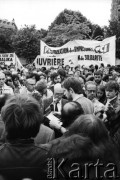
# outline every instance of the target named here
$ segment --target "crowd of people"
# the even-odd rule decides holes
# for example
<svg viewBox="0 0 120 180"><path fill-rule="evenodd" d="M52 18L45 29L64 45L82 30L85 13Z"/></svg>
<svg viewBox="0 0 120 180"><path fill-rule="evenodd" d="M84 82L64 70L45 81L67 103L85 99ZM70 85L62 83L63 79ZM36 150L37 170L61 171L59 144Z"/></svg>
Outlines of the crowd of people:
<svg viewBox="0 0 120 180"><path fill-rule="evenodd" d="M0 66L0 180L21 180L27 178L34 180L47 179L88 179L92 180L99 179L114 179L119 178L120 174L120 89L120 66L111 66L109 63L106 67L102 63L99 65L81 66L79 65L73 68L68 65L65 66L59 65L57 69L51 67L48 69L44 67L39 68L35 68L34 64L20 70L15 70L15 68L5 65ZM98 165L102 166L97 169Z"/></svg>

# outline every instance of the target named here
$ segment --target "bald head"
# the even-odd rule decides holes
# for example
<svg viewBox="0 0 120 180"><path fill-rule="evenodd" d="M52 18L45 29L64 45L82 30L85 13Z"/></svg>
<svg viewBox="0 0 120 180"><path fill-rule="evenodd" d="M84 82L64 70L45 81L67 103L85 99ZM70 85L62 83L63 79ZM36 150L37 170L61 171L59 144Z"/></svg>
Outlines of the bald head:
<svg viewBox="0 0 120 180"><path fill-rule="evenodd" d="M58 83L54 85L54 93L63 93L64 89L62 88L60 83Z"/></svg>
<svg viewBox="0 0 120 180"><path fill-rule="evenodd" d="M64 93L64 89L62 88L60 83L58 83L54 85L54 97L60 99L61 99Z"/></svg>
<svg viewBox="0 0 120 180"><path fill-rule="evenodd" d="M27 80L26 86L28 90L28 91L33 92L34 91L35 83L36 85L36 80L31 78L30 78L28 79Z"/></svg>
<svg viewBox="0 0 120 180"><path fill-rule="evenodd" d="M62 110L62 114L61 112L62 116L63 126L66 127L70 126L75 120L76 118L82 114L84 114L84 112L81 106L78 102L74 101L70 102L69 102L64 105Z"/></svg>

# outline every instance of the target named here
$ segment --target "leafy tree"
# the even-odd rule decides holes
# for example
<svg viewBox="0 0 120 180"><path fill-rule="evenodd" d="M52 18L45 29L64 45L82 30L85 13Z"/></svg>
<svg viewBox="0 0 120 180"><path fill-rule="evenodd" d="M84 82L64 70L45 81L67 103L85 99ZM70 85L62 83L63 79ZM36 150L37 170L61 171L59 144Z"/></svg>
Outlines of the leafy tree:
<svg viewBox="0 0 120 180"><path fill-rule="evenodd" d="M48 45L53 46L60 46L71 40L82 39L91 39L91 37L90 37L92 24L91 22L87 20L87 18L83 16L80 12L77 12L65 9L65 10L58 15L51 25L48 30L47 36L44 38L43 39Z"/></svg>
<svg viewBox="0 0 120 180"><path fill-rule="evenodd" d="M16 31L12 29L0 28L0 53L9 53L14 52L14 49L12 45L12 37L16 32Z"/></svg>
<svg viewBox="0 0 120 180"><path fill-rule="evenodd" d="M109 25L107 28L105 25L104 30L105 37L115 36L114 35L116 36L116 57L119 58L120 58L120 22L116 19L117 20L109 21Z"/></svg>
<svg viewBox="0 0 120 180"><path fill-rule="evenodd" d="M13 38L13 42L12 44L15 49L15 52L18 56L26 58L26 59L29 63L33 61L35 58L40 52L40 38L41 38L43 34L39 31L36 30L34 25L30 26L25 26L22 30L21 28Z"/></svg>

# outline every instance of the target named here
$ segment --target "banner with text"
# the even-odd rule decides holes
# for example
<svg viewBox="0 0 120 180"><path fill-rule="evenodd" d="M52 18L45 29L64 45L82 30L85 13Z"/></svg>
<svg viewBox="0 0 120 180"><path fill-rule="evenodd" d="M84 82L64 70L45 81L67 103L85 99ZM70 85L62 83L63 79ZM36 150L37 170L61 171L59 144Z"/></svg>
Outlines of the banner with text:
<svg viewBox="0 0 120 180"><path fill-rule="evenodd" d="M46 44L42 41L41 40L40 53L41 51L40 55L46 59L46 58L53 59L53 57L57 59L63 59L64 57L64 64L68 63L67 59L71 60L73 63L73 64L79 63L77 64L83 65L98 64L98 65L102 63L106 65L108 64L115 65L115 42L116 38L114 35L113 37L107 38L102 41L90 40L78 40L70 41L64 45L60 47L51 47ZM74 62L75 60L75 63Z"/></svg>
<svg viewBox="0 0 120 180"><path fill-rule="evenodd" d="M50 57L42 56L38 55L35 60L34 63L36 68L47 67L45 68L50 68L52 65L54 68L58 68L59 64L60 65L64 66L69 65L70 67L74 67L79 64L78 63L77 57L73 56L72 58L68 56L66 57L56 57L58 56L54 57Z"/></svg>
<svg viewBox="0 0 120 180"><path fill-rule="evenodd" d="M23 67L19 59L15 53L4 53L0 54L0 65L4 65L4 64L9 66L12 65L14 66L16 70L19 69L21 70Z"/></svg>

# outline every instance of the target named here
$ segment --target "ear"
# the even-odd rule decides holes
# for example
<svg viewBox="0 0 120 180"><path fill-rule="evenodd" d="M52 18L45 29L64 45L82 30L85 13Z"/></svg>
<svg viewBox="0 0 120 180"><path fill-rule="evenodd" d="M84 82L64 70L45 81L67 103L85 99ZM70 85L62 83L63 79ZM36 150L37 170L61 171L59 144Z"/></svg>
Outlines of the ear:
<svg viewBox="0 0 120 180"><path fill-rule="evenodd" d="M74 92L75 91L71 88L70 87L69 91L72 95Z"/></svg>

